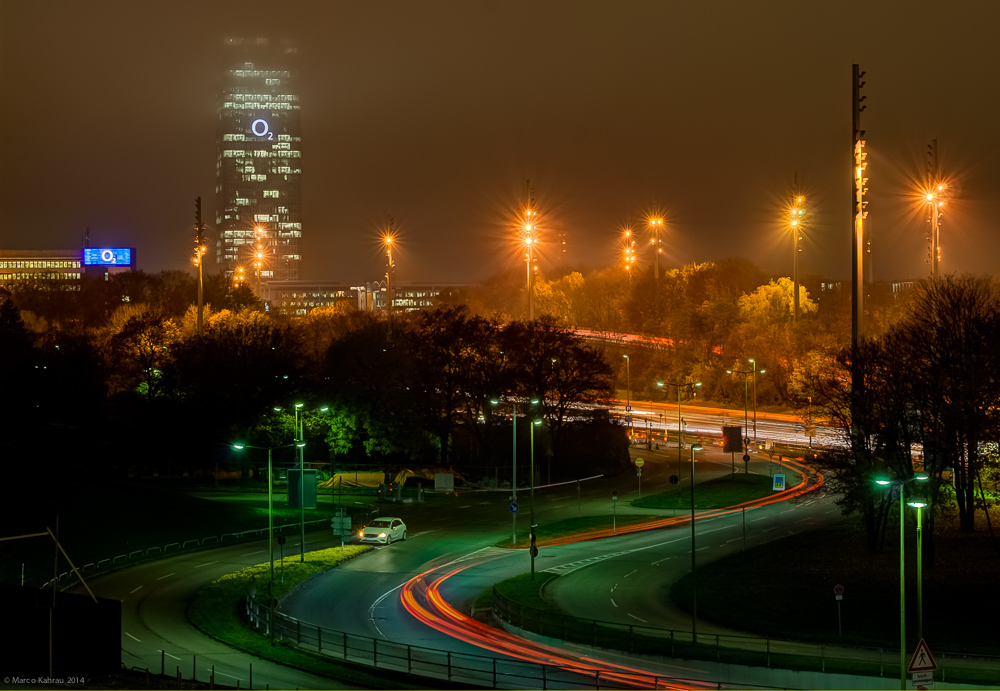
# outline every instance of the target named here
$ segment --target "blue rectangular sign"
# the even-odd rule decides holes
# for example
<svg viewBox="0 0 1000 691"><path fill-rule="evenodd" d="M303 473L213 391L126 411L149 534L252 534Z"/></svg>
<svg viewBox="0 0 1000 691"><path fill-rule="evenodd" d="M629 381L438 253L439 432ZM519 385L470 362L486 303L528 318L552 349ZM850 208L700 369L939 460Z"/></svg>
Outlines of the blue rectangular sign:
<svg viewBox="0 0 1000 691"><path fill-rule="evenodd" d="M95 249L87 248L84 251L84 265L129 265L131 262L131 248L99 248Z"/></svg>

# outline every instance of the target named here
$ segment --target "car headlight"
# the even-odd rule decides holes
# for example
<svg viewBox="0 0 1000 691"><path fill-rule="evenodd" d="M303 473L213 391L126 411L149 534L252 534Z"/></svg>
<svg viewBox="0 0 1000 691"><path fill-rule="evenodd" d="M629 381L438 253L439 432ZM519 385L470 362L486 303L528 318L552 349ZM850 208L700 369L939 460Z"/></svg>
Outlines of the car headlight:
<svg viewBox="0 0 1000 691"><path fill-rule="evenodd" d="M383 532L378 535L379 538L384 538L386 537L386 533L384 532Z"/></svg>
<svg viewBox="0 0 1000 691"><path fill-rule="evenodd" d="M364 532L362 531L360 532L359 533L359 537L362 538L364 537Z"/></svg>

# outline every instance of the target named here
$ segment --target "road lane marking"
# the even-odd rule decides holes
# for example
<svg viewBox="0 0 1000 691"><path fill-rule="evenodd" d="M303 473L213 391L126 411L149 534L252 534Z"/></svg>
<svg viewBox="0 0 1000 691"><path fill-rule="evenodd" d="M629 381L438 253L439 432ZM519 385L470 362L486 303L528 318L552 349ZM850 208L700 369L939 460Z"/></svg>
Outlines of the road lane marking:
<svg viewBox="0 0 1000 691"><path fill-rule="evenodd" d="M172 573L165 575L158 578L155 580L162 580L172 576L176 574L175 573Z"/></svg>
<svg viewBox="0 0 1000 691"><path fill-rule="evenodd" d="M637 572L637 568L636 570L634 570L625 575L624 578L628 578L631 575Z"/></svg>
<svg viewBox="0 0 1000 691"><path fill-rule="evenodd" d="M263 553L267 551L268 550L259 550L257 551L240 555L241 556L250 556Z"/></svg>
<svg viewBox="0 0 1000 691"><path fill-rule="evenodd" d="M712 546L705 546L707 547L698 548L694 551L701 551L712 548L710 547Z"/></svg>
<svg viewBox="0 0 1000 691"><path fill-rule="evenodd" d="M139 586L135 588L136 589L131 590L129 594L133 594L143 587L142 585Z"/></svg>
<svg viewBox="0 0 1000 691"><path fill-rule="evenodd" d="M237 677L233 675L230 675L220 671L216 671L213 673L217 676L224 676L241 681L243 680L242 677Z"/></svg>
<svg viewBox="0 0 1000 691"><path fill-rule="evenodd" d="M629 616L632 617L632 618L644 623L648 623L647 621L630 613L626 613L628 617Z"/></svg>
<svg viewBox="0 0 1000 691"><path fill-rule="evenodd" d="M137 642L141 642L141 640L131 634L126 631L125 634Z"/></svg>
<svg viewBox="0 0 1000 691"><path fill-rule="evenodd" d="M165 650L159 649L157 650L162 653L163 653L167 656L173 658L171 659L179 660L182 659L178 657L166 652Z"/></svg>
<svg viewBox="0 0 1000 691"><path fill-rule="evenodd" d="M210 562L201 564L194 566L194 568L199 568L213 564L218 563L218 561L212 561L214 562Z"/></svg>
<svg viewBox="0 0 1000 691"><path fill-rule="evenodd" d="M617 585L619 584L615 583L610 592L613 593L617 587Z"/></svg>
<svg viewBox="0 0 1000 691"><path fill-rule="evenodd" d="M612 597L611 602L617 609L618 606L614 599Z"/></svg>

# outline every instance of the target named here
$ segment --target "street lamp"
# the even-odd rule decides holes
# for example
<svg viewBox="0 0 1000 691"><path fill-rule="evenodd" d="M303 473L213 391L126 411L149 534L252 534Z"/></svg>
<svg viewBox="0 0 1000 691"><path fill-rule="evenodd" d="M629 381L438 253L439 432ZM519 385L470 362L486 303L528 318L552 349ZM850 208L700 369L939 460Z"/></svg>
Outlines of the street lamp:
<svg viewBox="0 0 1000 691"><path fill-rule="evenodd" d="M662 218L658 217L652 217L647 220L651 233L651 244L654 250L654 279L658 284L659 276L659 257L662 251L661 247L660 232L663 228L664 222Z"/></svg>
<svg viewBox="0 0 1000 691"><path fill-rule="evenodd" d="M630 282L632 277L632 269L635 262L635 243L631 225L627 225L623 231L623 244L624 264Z"/></svg>
<svg viewBox="0 0 1000 691"><path fill-rule="evenodd" d="M392 252L395 238L393 228L393 220L390 216L388 230L383 236L383 245L385 249L387 264L386 274L387 280L387 311L390 316L393 312L394 302L393 285L394 263Z"/></svg>
<svg viewBox="0 0 1000 691"><path fill-rule="evenodd" d="M922 591L922 510L930 505L923 497L913 497L907 503L907 505L917 509L917 589L918 611L918 640L923 640Z"/></svg>
<svg viewBox="0 0 1000 691"><path fill-rule="evenodd" d="M906 690L906 658L905 603L905 514L904 487L914 481L926 481L929 476L925 474L919 474L907 480L893 480L883 477L874 478L877 485L883 486L898 487L900 508L900 654L900 687L902 691ZM921 499L921 507L925 504ZM922 620L922 612L919 616Z"/></svg>
<svg viewBox="0 0 1000 691"><path fill-rule="evenodd" d="M526 268L526 285L528 297L528 318L530 322L534 317L533 308L533 296L532 292L533 280L533 275L535 267L535 247L537 243L536 232L537 234L537 213L530 206L524 211L523 232L523 240L526 252L525 254Z"/></svg>
<svg viewBox="0 0 1000 691"><path fill-rule="evenodd" d="M804 196L800 195L796 195L792 204L790 215L790 222L793 238L793 280L794 292L793 296L794 312L794 321L798 322L800 313L799 289L798 266L798 258L800 251L801 230L804 211L802 205L804 202Z"/></svg>
<svg viewBox="0 0 1000 691"><path fill-rule="evenodd" d="M632 439L632 421L631 417L630 394L630 358L627 354L623 356L626 361L627 375L627 400L626 411L629 427L629 438L630 444Z"/></svg>
<svg viewBox="0 0 1000 691"><path fill-rule="evenodd" d="M516 425L516 400L512 399L513 410L512 419L513 440L512 445L512 508L516 507L517 499L517 471L516 450L517 446ZM512 509L512 544L517 545L516 530L516 525L517 511ZM495 406L499 405L501 399L491 399L491 404Z"/></svg>
<svg viewBox="0 0 1000 691"><path fill-rule="evenodd" d="M697 642L697 597L696 567L695 518L695 490L694 467L694 459L695 451L702 450L702 444L696 443L691 445L691 492L690 496L691 500L691 554L692 576L692 642Z"/></svg>
<svg viewBox="0 0 1000 691"><path fill-rule="evenodd" d="M294 446L301 448L305 446L304 442L297 441L292 443L276 447L269 446L265 447L238 443L231 445L235 450L252 449L262 450L266 448L268 452L268 520L270 579L268 586L269 609L270 613L268 621L271 645L274 646L274 600L272 590L274 579L274 558L273 551L274 538L273 515L273 472L272 455L274 449L282 449Z"/></svg>
<svg viewBox="0 0 1000 691"><path fill-rule="evenodd" d="M745 392L745 415L744 438L748 440L748 429L749 425L748 418L748 377L753 374L754 390L753 404L754 420L754 441L756 441L756 375L758 372L762 374L767 371L763 369L757 371L754 359L748 359L753 365L753 369L749 370L725 370L730 374L740 374L744 376Z"/></svg>
<svg viewBox="0 0 1000 691"><path fill-rule="evenodd" d="M678 383L666 382L667 385L676 387L678 396L678 473L680 472L683 441L683 425L681 415L681 395L684 388L689 388L693 391L693 387L699 387L703 384L700 382ZM657 386L661 387L665 385L663 382L657 382Z"/></svg>
<svg viewBox="0 0 1000 691"><path fill-rule="evenodd" d="M755 360L752 358L747 359L753 366L752 373L753 371L753 393L754 391L753 400L754 424L753 428L754 430L754 441L757 442L757 431L756 408L756 376L758 372L762 374L767 370L762 369L758 370Z"/></svg>
<svg viewBox="0 0 1000 691"><path fill-rule="evenodd" d="M543 421L539 419L533 421L529 427L530 433L530 524L533 536L536 525L534 519L534 450L533 431L536 426L541 425ZM536 551L532 539L529 547L531 560L531 580L535 580L535 561ZM535 399L531 404L537 404L539 400Z"/></svg>

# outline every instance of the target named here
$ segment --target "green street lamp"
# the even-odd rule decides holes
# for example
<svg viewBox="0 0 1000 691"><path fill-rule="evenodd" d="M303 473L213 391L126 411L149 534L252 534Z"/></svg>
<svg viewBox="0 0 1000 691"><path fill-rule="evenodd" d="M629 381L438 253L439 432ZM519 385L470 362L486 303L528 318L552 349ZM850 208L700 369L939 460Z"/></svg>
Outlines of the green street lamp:
<svg viewBox="0 0 1000 691"><path fill-rule="evenodd" d="M907 503L907 505L917 509L917 589L918 611L918 640L923 640L922 589L922 517L923 509L929 507L929 503L923 497L912 497Z"/></svg>
<svg viewBox="0 0 1000 691"><path fill-rule="evenodd" d="M925 481L930 477L922 472L907 480L893 480L883 476L876 477L874 481L881 486L898 487L900 510L900 628L900 687L902 691L906 691L906 640L905 617L905 514L904 487L914 481ZM919 595L922 595L922 589L918 586ZM922 620L922 611L918 618ZM925 505L922 499L920 504Z"/></svg>
<svg viewBox="0 0 1000 691"><path fill-rule="evenodd" d="M534 519L534 443L533 439L535 427L542 424L543 420L539 419L533 421L529 427L530 433L530 473L531 477L530 484L530 525L533 538L536 526ZM531 580L535 580L535 558L537 550L535 548L534 541L532 538L529 549L531 560ZM533 400L532 403L537 404L538 400Z"/></svg>
<svg viewBox="0 0 1000 691"><path fill-rule="evenodd" d="M682 392L685 388L689 388L693 393L693 388L702 386L702 382L678 383L666 382L666 385L677 387L678 403L678 472L679 474L682 461L683 433L683 424L681 414L681 398ZM664 382L657 382L657 386L664 387Z"/></svg>
<svg viewBox="0 0 1000 691"><path fill-rule="evenodd" d="M697 597L696 564L695 501L694 460L695 451L702 450L702 444L696 443L691 445L691 488L690 492L691 504L691 554L692 576L692 642L697 642Z"/></svg>
<svg viewBox="0 0 1000 691"><path fill-rule="evenodd" d="M231 445L235 450L252 449L262 450L266 448L268 452L268 530L270 577L268 585L269 613L268 625L271 645L275 645L274 638L274 599L272 591L274 579L274 557L273 496L273 466L272 461L273 449L282 449L294 446L301 448L305 446L304 442L297 442L276 447L269 446L265 447L238 443Z"/></svg>
<svg viewBox="0 0 1000 691"><path fill-rule="evenodd" d="M513 437L512 450L512 492L511 501L514 506L517 502L517 461L516 450L517 446L516 425L517 414L516 413L516 400L512 399L513 412L512 415L512 433ZM512 544L517 545L516 528L517 513L515 509L512 513ZM498 406L500 403L500 398L490 400L492 406Z"/></svg>

